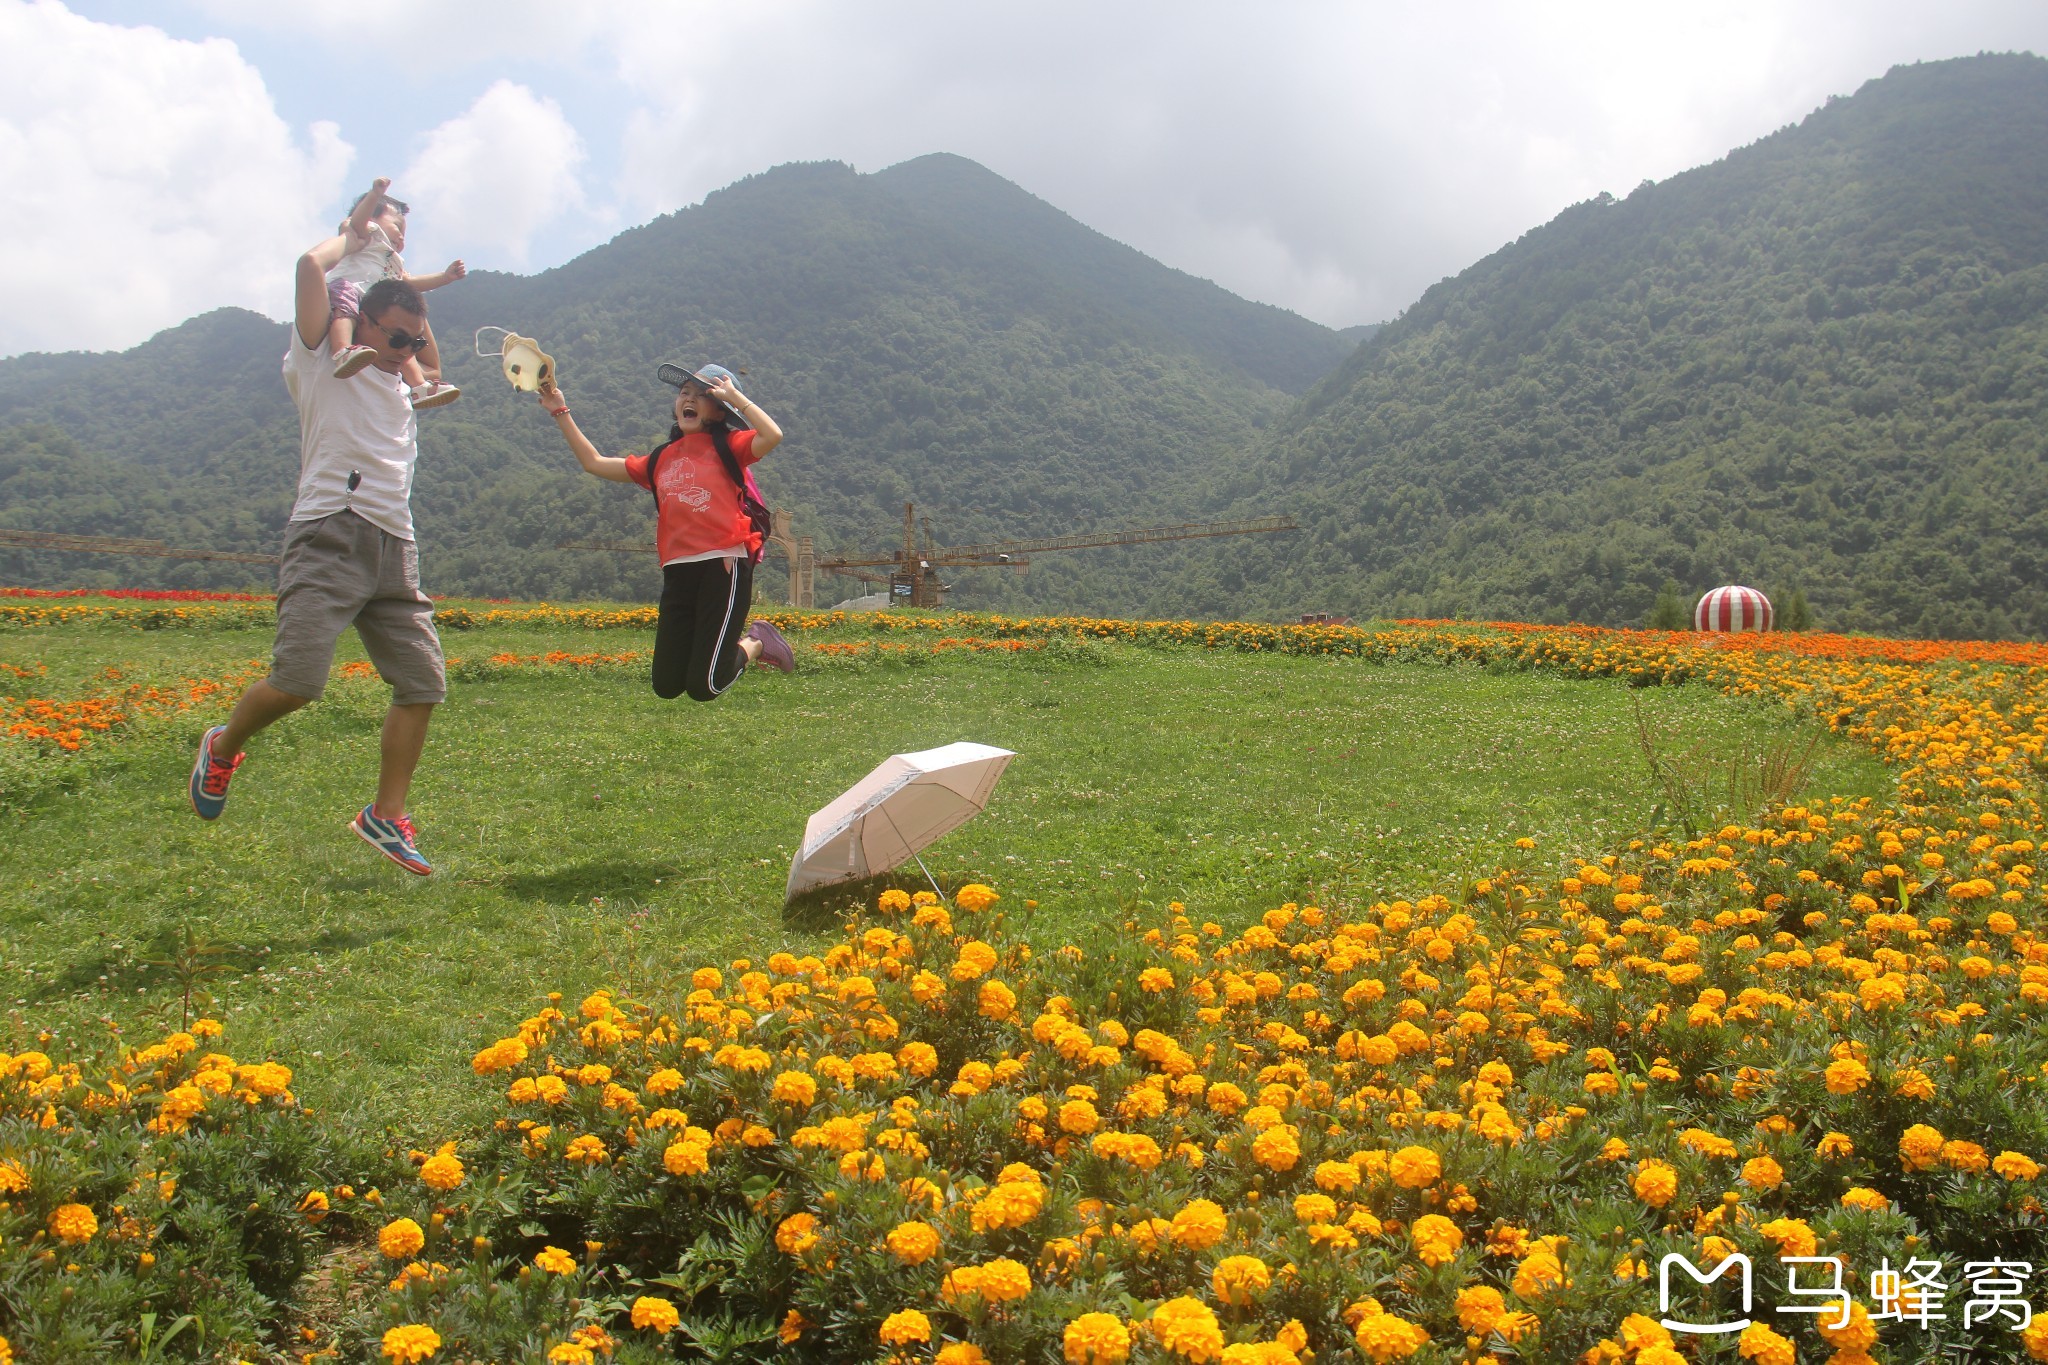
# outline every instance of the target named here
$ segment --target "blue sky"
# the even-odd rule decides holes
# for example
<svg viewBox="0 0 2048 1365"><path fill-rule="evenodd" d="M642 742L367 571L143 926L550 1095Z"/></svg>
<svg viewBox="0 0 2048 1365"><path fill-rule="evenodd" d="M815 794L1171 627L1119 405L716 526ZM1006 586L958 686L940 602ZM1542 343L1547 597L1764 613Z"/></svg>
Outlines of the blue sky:
<svg viewBox="0 0 2048 1365"><path fill-rule="evenodd" d="M1618 0L1393 4L1276 0L1256 6L1189 1L760 0L736 6L681 0L364 0L324 5L255 0L0 0L0 161L13 211L0 221L0 351L125 348L195 313L229 304L282 313L293 259L377 172L415 207L408 262L432 270L458 254L474 267L542 270L748 174L792 160L842 159L867 172L934 150L969 156L1085 222L1174 266L1337 327L1394 316L1425 289L1582 198L1674 174L1762 136L1899 63L2007 49L2048 53L2048 6L2033 0L1821 0L1652 6Z"/></svg>

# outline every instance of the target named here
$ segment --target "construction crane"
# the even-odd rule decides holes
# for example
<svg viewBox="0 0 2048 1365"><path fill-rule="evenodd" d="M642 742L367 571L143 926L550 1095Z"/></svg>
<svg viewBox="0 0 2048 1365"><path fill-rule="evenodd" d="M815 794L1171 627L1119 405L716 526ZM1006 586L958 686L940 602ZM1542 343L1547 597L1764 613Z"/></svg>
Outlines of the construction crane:
<svg viewBox="0 0 2048 1365"><path fill-rule="evenodd" d="M160 541L97 536L85 536L0 528L0 548L8 546L70 552L110 554L193 560L208 560L273 565L279 561L276 556L223 551L200 550L169 546Z"/></svg>
<svg viewBox="0 0 2048 1365"><path fill-rule="evenodd" d="M1028 568L1030 554L1094 547L1297 530L1299 525L1290 517L1280 516L1081 533L942 548L935 548L928 518L923 521L923 545L918 542L914 504L905 504L903 548L885 557L816 560L816 571L847 574L873 583L880 577L856 571L888 566L891 595L911 606L939 607L949 586L940 581L937 569L960 567Z"/></svg>

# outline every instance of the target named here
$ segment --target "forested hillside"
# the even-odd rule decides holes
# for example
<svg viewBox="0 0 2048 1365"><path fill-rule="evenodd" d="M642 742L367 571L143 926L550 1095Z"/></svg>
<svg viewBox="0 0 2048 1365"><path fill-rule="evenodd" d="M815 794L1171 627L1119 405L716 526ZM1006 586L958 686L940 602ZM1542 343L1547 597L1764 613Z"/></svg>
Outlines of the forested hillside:
<svg viewBox="0 0 2048 1365"><path fill-rule="evenodd" d="M791 433L760 479L826 554L888 549L912 500L950 543L1237 514L1292 512L1304 533L1038 556L1028 574L961 571L956 605L1123 614L1270 617L1312 611L1641 624L1664 584L1688 599L1724 581L1802 593L1824 626L1942 636L2048 636L2048 60L2011 54L1903 67L1715 164L1578 206L1434 288L1391 325L1332 331L1157 265L961 158L933 155L864 177L836 163L778 167L534 278L482 273L434 297L434 319L469 398L424 418L417 503L433 588L498 595L648 595L657 580L646 560L554 549L563 538L646 538L649 500L578 475L549 425L464 346L470 329L491 322L538 335L557 355L580 419L606 449L644 448L665 423L657 361L715 359L747 370L746 385ZM297 435L276 371L283 329L232 311L198 318L126 354L0 361L0 524L135 535L231 549L269 547L289 502ZM249 582L247 568L0 554L0 577L19 582ZM863 590L845 579L819 583L821 601Z"/></svg>
<svg viewBox="0 0 2048 1365"><path fill-rule="evenodd" d="M1269 506L1276 486L1314 531L1286 547L1242 543L1218 548L1215 587L1256 615L1316 599L1357 612L1640 624L1666 579L1693 595L1726 581L1802 590L1826 626L1945 636L2048 635L2048 155L2048 63L2031 56L1989 56L1902 68L1719 163L1574 208L1428 293L1311 394L1230 490L1248 505Z"/></svg>
<svg viewBox="0 0 2048 1365"><path fill-rule="evenodd" d="M431 297L432 317L465 400L423 416L417 506L431 589L503 595L650 595L659 579L646 559L555 549L564 538L649 538L651 500L580 475L550 424L467 347L471 330L489 322L538 336L556 356L582 425L608 450L642 449L666 427L667 393L652 374L660 360L730 364L790 435L758 475L772 502L790 507L825 553L886 549L898 541L902 502L915 501L951 543L1193 517L1218 452L1239 451L1355 345L1333 331L1158 265L960 157L929 156L865 177L839 164L786 166L748 179L535 278L481 272ZM122 355L31 356L0 363L0 525L147 537L207 548L270 549L289 506L297 455L296 421L277 375L285 329L243 312L200 317ZM964 574L957 602L1156 612L1174 609L1159 593L1187 547L1165 546L1039 559L1028 575ZM0 553L0 576L14 582L246 583L264 576L248 566ZM822 599L866 590L844 579L818 585Z"/></svg>

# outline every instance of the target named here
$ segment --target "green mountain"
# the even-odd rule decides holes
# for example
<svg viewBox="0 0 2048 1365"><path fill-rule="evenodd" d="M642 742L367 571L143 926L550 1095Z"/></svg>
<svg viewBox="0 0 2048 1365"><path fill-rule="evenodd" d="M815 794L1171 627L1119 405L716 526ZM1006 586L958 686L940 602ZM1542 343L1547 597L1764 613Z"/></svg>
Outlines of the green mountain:
<svg viewBox="0 0 2048 1365"><path fill-rule="evenodd" d="M426 417L416 498L431 589L507 596L650 595L657 579L647 559L555 549L562 539L647 539L649 499L578 474L551 427L462 343L487 322L537 335L555 353L585 428L608 450L644 449L666 425L658 361L713 359L747 370L747 387L791 433L759 478L826 555L889 550L907 500L931 517L941 544L1267 512L1295 514L1304 533L1039 555L1027 574L961 571L953 600L963 606L1120 614L1282 617L1307 610L1641 624L1665 587L1685 599L1728 581L1804 596L1822 626L1940 636L2048 635L2048 104L2048 61L2010 54L1902 67L1715 164L1576 206L1430 291L1392 324L1334 332L1157 265L959 157L930 156L866 176L836 164L786 166L744 181L535 278L480 273L432 301L464 402ZM217 548L268 548L290 500L297 432L276 373L284 330L244 313L200 317L120 356L30 356L0 363L0 524L142 536ZM246 568L0 553L0 580L213 584L250 581ZM819 583L821 602L862 590L843 578ZM783 590L772 559L762 592Z"/></svg>
<svg viewBox="0 0 2048 1365"><path fill-rule="evenodd" d="M942 540L957 543L1195 517L1210 469L1245 447L1353 347L1334 331L1167 268L1090 230L970 161L932 155L867 176L839 164L790 165L750 178L534 278L481 272L431 297L432 319L465 400L424 417L415 499L430 590L506 596L651 595L659 578L645 558L555 549L562 539L650 539L651 499L583 476L530 396L517 396L467 342L475 327L497 323L540 338L556 357L584 429L608 451L644 450L667 426L667 393L652 373L659 362L716 360L746 371L746 386L790 436L757 473L764 489L828 555L887 550L900 540L901 504L915 500ZM277 374L285 328L232 309L195 319L121 355L28 356L0 363L0 525L144 537L205 549L270 549L288 510L297 462L296 421ZM1028 575L965 574L956 602L1137 612L1172 608L1149 597L1187 551L1168 545L1041 560ZM220 585L262 578L246 566L0 551L0 577L16 582ZM866 590L844 579L819 584L821 601ZM763 591L782 591L773 560Z"/></svg>
<svg viewBox="0 0 2048 1365"><path fill-rule="evenodd" d="M1692 596L1729 581L1804 593L1823 626L1947 637L2048 634L2048 156L2048 60L2007 54L1903 67L1715 164L1575 207L1432 290L1316 387L1227 489L1246 505L1274 506L1273 489L1313 531L1287 545L1221 542L1206 579L1254 615L1315 607L1383 614L1640 624L1667 579Z"/></svg>

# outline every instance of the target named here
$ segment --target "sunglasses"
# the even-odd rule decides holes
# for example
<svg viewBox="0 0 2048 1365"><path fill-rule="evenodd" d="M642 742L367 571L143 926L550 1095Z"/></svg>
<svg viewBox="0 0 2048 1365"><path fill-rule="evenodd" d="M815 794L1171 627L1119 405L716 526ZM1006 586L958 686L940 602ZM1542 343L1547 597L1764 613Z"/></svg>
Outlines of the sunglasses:
<svg viewBox="0 0 2048 1365"><path fill-rule="evenodd" d="M380 324L371 324L387 334L390 348L397 350L409 350L416 353L428 346L428 337L414 337L403 331L386 327Z"/></svg>

